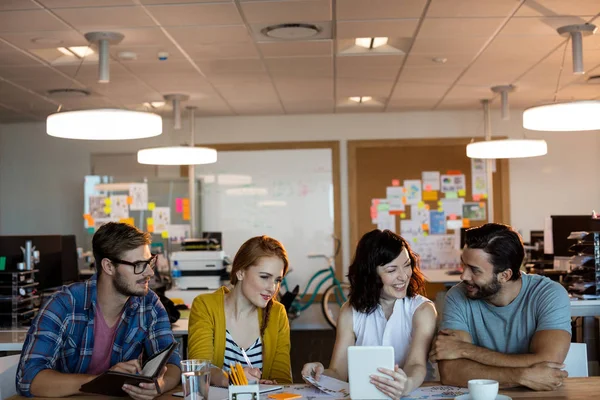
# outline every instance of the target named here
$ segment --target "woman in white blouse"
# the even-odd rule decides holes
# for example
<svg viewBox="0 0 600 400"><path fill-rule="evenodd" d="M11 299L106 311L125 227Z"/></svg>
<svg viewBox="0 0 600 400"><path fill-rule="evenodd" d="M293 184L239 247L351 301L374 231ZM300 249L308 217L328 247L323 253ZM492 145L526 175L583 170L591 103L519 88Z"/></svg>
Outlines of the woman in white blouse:
<svg viewBox="0 0 600 400"><path fill-rule="evenodd" d="M302 376L312 376L318 380L322 374L346 381L348 376L347 350L349 346L394 346L396 370L379 369L387 378L371 376L371 382L381 391L393 399L397 399L411 392L422 384L427 374L427 357L435 331L436 321L436 311L432 302L420 294L424 292L424 278L419 268L417 255L413 253L407 241L390 231L373 230L362 237L357 246L356 252L348 274L351 286L349 301L344 305L338 318L336 340L329 368L325 370L322 364L318 362L305 364L302 371Z"/></svg>

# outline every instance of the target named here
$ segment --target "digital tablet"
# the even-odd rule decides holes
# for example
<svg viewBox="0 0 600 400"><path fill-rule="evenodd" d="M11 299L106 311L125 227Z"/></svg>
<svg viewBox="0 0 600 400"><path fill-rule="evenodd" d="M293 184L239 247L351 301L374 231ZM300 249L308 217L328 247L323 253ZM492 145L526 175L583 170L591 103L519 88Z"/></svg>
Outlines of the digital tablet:
<svg viewBox="0 0 600 400"><path fill-rule="evenodd" d="M384 400L390 398L378 389L370 382L370 375L378 375L388 378L390 377L377 371L378 368L385 368L390 370L394 370L395 363L394 352L394 348L390 346L350 346L348 349L348 372L350 393L350 397L354 400Z"/></svg>

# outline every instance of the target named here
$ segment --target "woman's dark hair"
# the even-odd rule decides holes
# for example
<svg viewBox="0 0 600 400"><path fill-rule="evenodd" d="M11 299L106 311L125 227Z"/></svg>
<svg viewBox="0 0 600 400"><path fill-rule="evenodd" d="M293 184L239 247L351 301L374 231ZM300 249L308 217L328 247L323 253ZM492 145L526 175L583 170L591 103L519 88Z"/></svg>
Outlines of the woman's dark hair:
<svg viewBox="0 0 600 400"><path fill-rule="evenodd" d="M349 299L350 305L359 312L372 313L379 303L380 295L383 284L377 271L378 267L387 264L397 258L404 248L408 251L412 272L407 291L407 296L412 297L419 294L424 294L424 277L419 268L419 259L417 254L413 252L407 241L400 236L388 230L381 231L377 229L365 234L360 240L357 246L353 261L349 268L348 277L351 285Z"/></svg>
<svg viewBox="0 0 600 400"><path fill-rule="evenodd" d="M238 282L237 272L245 270L257 264L262 257L276 257L282 260L284 265L283 272L284 277L288 270L289 262L286 250L280 242L268 236L263 235L251 238L242 245L236 254L232 263L231 278L230 283L235 286ZM270 312L273 302L272 298L267 304L264 310L260 330L262 336L268 324Z"/></svg>
<svg viewBox="0 0 600 400"><path fill-rule="evenodd" d="M525 255L523 243L520 235L511 227L507 225L495 223L488 223L481 226L466 230L465 235L465 247L472 249L481 249L488 254L489 260L493 267L494 274L500 273L508 269L512 269L512 276L510 280L518 280L521 275L520 269Z"/></svg>

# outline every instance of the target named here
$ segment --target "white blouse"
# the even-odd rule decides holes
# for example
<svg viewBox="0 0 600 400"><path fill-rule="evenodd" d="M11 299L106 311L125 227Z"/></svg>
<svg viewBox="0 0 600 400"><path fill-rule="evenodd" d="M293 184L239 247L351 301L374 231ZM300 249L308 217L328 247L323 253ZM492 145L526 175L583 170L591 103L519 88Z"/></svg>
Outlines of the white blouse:
<svg viewBox="0 0 600 400"><path fill-rule="evenodd" d="M403 368L409 351L412 337L412 325L414 313L419 306L427 302L432 302L419 294L413 297L406 297L395 301L392 314L387 321L382 308L380 304L371 314L356 311L353 307L353 330L356 337L356 346L392 346L394 349L395 361L401 369Z"/></svg>

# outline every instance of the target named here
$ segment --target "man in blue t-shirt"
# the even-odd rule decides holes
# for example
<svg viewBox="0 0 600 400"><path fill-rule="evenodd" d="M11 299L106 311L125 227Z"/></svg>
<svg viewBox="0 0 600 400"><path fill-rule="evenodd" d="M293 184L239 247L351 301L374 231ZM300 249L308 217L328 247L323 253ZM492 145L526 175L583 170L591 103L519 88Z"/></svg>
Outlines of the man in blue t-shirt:
<svg viewBox="0 0 600 400"><path fill-rule="evenodd" d="M524 258L524 249L520 236L511 227L501 224L490 223L466 231L466 243L462 254L463 272L461 276L462 282L450 289L446 297L440 331L432 346L430 361L438 362L441 381L445 384L466 387L469 379L493 379L505 386L526 386L535 390L554 390L561 385L567 373L561 370L570 345L571 333L570 301L566 290L559 284L539 275L521 274L520 267Z"/></svg>

